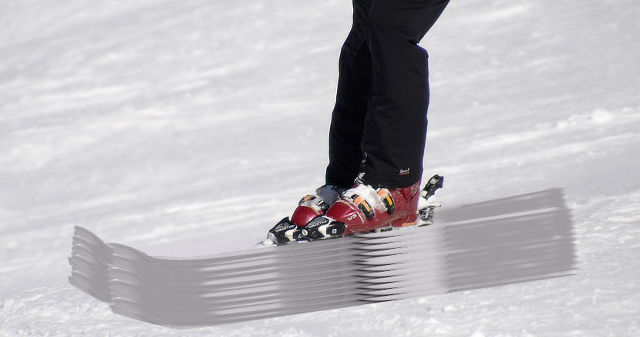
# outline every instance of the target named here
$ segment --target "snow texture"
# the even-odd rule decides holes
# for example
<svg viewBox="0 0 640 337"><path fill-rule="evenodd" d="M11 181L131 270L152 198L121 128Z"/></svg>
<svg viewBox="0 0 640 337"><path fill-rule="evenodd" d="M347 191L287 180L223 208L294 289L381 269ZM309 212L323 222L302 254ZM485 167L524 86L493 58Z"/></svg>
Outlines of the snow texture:
<svg viewBox="0 0 640 337"><path fill-rule="evenodd" d="M640 120L640 4L633 0L538 0L453 1L422 43L430 51L431 99L424 179L436 172L445 175L448 183L438 196L447 205L470 202L563 186L575 220L580 269L575 276L471 291L199 329L173 330L114 315L106 305L71 287L66 280L73 225L81 225L99 233L108 241L118 241L158 256L206 255L248 247L264 238L267 229L293 209L300 197L322 184L327 152L326 137L335 90L339 48L350 26L350 2L330 0L174 1L5 0L0 3L0 310L0 336L473 336L640 336Z"/></svg>

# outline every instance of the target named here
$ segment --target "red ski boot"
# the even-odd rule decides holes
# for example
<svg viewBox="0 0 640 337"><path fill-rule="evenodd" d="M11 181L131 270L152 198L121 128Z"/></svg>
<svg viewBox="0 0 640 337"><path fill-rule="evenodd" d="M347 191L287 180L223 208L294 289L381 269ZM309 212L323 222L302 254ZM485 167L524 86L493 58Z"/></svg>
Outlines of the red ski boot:
<svg viewBox="0 0 640 337"><path fill-rule="evenodd" d="M400 188L383 188L375 189L369 185L359 184L343 193L342 197L326 212L325 217L337 222L345 223L344 235L355 233L366 232L387 227L401 227L414 225L416 221L418 203L421 196L420 191L420 180L411 186Z"/></svg>
<svg viewBox="0 0 640 337"><path fill-rule="evenodd" d="M311 220L320 215L324 215L333 204L337 201L344 189L334 185L324 185L316 189L316 194L303 197L299 202L298 206L294 211L291 217L291 222L301 227L307 225Z"/></svg>
<svg viewBox="0 0 640 337"><path fill-rule="evenodd" d="M319 239L321 234L312 235L308 238L303 237L302 234L307 235L307 230L303 233L301 229L309 224L315 219L321 220L323 216L327 211L337 200L345 189L339 187L334 185L324 185L316 190L316 194L303 197L294 211L290 220L287 216L279 222L268 232L267 239L263 244L268 245L278 245L301 240L306 241L314 239ZM341 235L343 231L329 230L334 235ZM318 227L318 220L314 225L308 228L314 228ZM324 226L320 230L327 234L324 230L328 226Z"/></svg>
<svg viewBox="0 0 640 337"><path fill-rule="evenodd" d="M388 189L384 188L375 189L370 186L357 182L353 188L346 190L331 186L323 186L316 191L317 194L304 197L300 202L293 215L291 220L284 218L269 231L267 239L264 243L280 245L295 241L309 241L339 237L351 234L387 228L410 226L422 226L431 224L434 210L439 205L430 199L436 191L443 186L444 177L435 174L428 182L421 192L419 188L419 181L409 187Z"/></svg>

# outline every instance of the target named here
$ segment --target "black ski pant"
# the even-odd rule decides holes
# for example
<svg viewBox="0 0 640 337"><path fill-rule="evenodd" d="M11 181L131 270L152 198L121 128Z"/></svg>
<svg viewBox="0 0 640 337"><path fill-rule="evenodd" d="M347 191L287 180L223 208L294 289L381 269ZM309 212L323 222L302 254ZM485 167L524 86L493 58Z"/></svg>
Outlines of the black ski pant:
<svg viewBox="0 0 640 337"><path fill-rule="evenodd" d="M432 26L450 0L353 0L353 24L348 36L342 47L339 62L339 79L335 106L333 111L329 135L329 164L326 171L326 183L350 188L359 173L363 173L364 182L375 187L403 187L412 185L421 178L426 137L429 96L427 52L417 44Z"/></svg>

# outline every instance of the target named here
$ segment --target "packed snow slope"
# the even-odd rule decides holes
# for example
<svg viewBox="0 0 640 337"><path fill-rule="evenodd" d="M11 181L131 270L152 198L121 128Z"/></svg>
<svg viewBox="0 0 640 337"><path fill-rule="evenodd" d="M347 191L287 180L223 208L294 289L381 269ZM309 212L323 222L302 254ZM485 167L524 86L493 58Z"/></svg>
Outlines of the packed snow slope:
<svg viewBox="0 0 640 337"><path fill-rule="evenodd" d="M189 1L3 0L0 7L0 336L509 336L640 336L640 3L635 0L476 0L454 1L421 44L429 50L432 91L424 178L436 172L448 178L439 200L448 206L554 187L564 187L575 221L580 270L575 276L416 299L200 329L174 330L113 315L107 306L71 287L66 280L73 225L85 226L109 241L119 241L155 255L174 256L204 255L251 247L275 221L289 214L301 196L321 184L327 159L327 132L336 86L338 52L350 25L350 0Z"/></svg>

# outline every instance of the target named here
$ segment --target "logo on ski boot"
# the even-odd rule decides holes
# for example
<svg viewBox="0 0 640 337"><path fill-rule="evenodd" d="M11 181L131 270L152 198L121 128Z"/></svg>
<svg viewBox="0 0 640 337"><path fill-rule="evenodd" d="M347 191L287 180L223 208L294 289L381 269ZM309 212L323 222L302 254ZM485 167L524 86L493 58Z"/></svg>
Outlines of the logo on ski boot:
<svg viewBox="0 0 640 337"><path fill-rule="evenodd" d="M298 226L290 221L288 217L285 217L279 222L270 230L268 231L267 238L275 244L281 244L286 243L297 240L300 235L299 233Z"/></svg>
<svg viewBox="0 0 640 337"><path fill-rule="evenodd" d="M330 218L323 216L319 216L314 218L311 222L301 229L300 233L302 238L309 240L325 239L340 236L344 233L345 224L341 222L337 222Z"/></svg>

